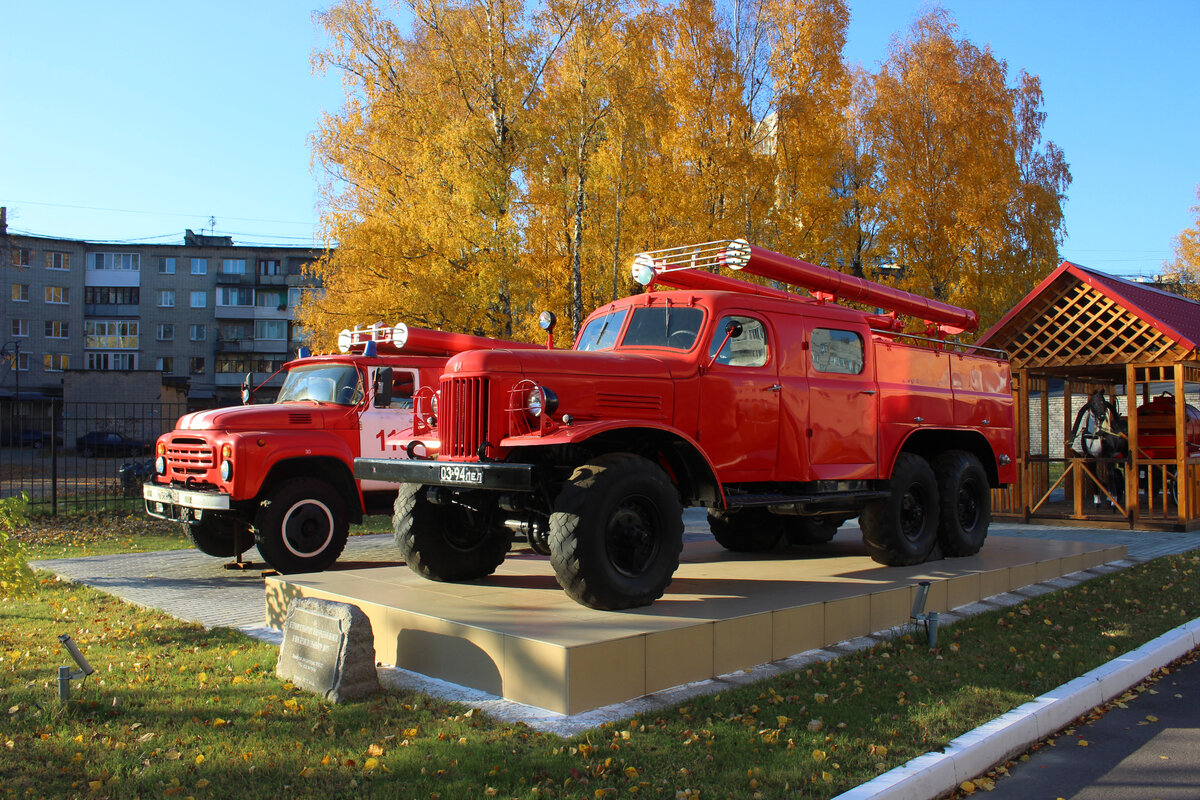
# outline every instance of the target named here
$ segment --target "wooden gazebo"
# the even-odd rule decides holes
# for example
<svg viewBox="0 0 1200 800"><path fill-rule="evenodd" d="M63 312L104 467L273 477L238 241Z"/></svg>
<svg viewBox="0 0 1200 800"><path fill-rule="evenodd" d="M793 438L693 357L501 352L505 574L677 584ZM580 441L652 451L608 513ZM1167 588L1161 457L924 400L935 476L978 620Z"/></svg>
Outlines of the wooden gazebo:
<svg viewBox="0 0 1200 800"><path fill-rule="evenodd" d="M1150 286L1121 279L1065 261L976 343L1008 352L1012 368L1016 417L1019 484L994 500L996 515L1146 528L1188 530L1200 527L1200 454L1195 446L1200 384L1200 303ZM1124 491L1111 491L1098 476L1098 464L1073 448L1072 431L1077 413L1089 394L1102 388L1128 422L1129 457L1112 461L1123 479ZM1091 499L1102 496L1099 508ZM1174 413L1156 413L1165 407Z"/></svg>

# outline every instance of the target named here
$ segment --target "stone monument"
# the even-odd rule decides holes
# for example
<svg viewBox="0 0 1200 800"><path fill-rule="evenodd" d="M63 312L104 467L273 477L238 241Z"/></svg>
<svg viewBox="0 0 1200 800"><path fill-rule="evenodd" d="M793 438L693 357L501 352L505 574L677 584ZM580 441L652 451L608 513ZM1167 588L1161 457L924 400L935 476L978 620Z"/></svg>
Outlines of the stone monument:
<svg viewBox="0 0 1200 800"><path fill-rule="evenodd" d="M358 607L350 604L311 598L296 598L289 606L283 629L283 639L277 664L276 676L335 703L363 697L378 691L380 687L376 670L372 627L369 619Z"/></svg>

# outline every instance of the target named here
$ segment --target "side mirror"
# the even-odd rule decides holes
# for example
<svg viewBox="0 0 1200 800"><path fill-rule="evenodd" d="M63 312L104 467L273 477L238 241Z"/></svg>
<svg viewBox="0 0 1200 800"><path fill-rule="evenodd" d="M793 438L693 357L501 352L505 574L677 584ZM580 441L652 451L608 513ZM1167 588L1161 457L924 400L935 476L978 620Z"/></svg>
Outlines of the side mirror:
<svg viewBox="0 0 1200 800"><path fill-rule="evenodd" d="M393 367L381 367L375 370L373 385L373 398L372 405L377 408L386 408L390 406L393 392Z"/></svg>
<svg viewBox="0 0 1200 800"><path fill-rule="evenodd" d="M243 405L247 405L251 402L253 394L252 385L253 377L253 373L248 372L244 378L241 387L241 401Z"/></svg>
<svg viewBox="0 0 1200 800"><path fill-rule="evenodd" d="M725 324L725 337L718 349L713 354L706 367L707 370L712 367L716 362L721 353L731 339L741 336L743 332L743 327L741 323L735 320L731 320Z"/></svg>

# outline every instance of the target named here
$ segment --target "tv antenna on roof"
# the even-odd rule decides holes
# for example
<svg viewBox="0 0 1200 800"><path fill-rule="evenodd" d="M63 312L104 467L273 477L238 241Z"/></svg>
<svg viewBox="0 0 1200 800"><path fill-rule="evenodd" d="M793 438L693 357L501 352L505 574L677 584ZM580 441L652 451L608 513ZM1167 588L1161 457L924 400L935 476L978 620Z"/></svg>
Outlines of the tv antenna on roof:
<svg viewBox="0 0 1200 800"><path fill-rule="evenodd" d="M210 235L215 235L215 223L216 221L214 216L210 216L209 221Z"/></svg>

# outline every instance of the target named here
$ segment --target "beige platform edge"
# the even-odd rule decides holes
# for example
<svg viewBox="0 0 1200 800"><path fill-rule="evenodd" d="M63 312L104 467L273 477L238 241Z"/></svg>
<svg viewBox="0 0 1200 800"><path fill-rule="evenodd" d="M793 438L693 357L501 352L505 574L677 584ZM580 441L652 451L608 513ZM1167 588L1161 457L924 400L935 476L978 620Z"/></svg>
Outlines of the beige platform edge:
<svg viewBox="0 0 1200 800"><path fill-rule="evenodd" d="M574 604L557 587L548 560L528 552L511 554L494 576L460 585L424 581L402 565L266 578L266 624L281 628L289 600L303 596L356 604L371 620L378 661L557 713L574 714L754 666L908 623L918 581L931 581L926 610L942 612L998 594L1124 558L1126 549L1073 542L991 537L980 555L904 568L884 568L869 560L858 543L836 543L817 557L742 556L728 553L711 541L688 543L674 580L663 599L648 608L627 612L599 612Z"/></svg>

